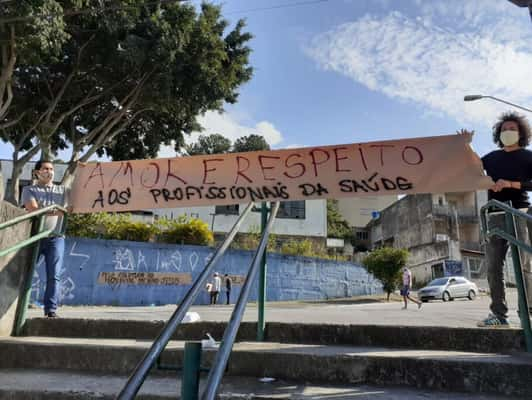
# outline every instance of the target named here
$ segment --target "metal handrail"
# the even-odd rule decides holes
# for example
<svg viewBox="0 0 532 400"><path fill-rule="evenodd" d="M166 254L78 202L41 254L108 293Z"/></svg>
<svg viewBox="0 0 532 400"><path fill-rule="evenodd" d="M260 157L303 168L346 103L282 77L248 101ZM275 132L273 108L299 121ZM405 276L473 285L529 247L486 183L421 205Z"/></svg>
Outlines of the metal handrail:
<svg viewBox="0 0 532 400"><path fill-rule="evenodd" d="M21 332L26 319L26 313L30 298L31 292L31 287L34 269L39 255L39 241L49 236L55 229L42 230L45 215L51 212L58 210L64 213L63 225L61 230L63 234L66 226L67 211L64 207L57 205L52 205L33 211L0 224L0 231L27 220L38 218L39 222L37 232L28 238L21 241L7 248L0 251L0 258L15 251L30 245L36 243L32 253L32 259L31 264L25 273L22 293L20 297L15 316L15 322L13 332L14 336L19 336Z"/></svg>
<svg viewBox="0 0 532 400"><path fill-rule="evenodd" d="M242 213L230 232L227 235L224 241L216 250L213 257L207 264L202 272L193 285L189 290L182 301L150 348L139 363L116 399L123 400L128 400L133 399L139 390L153 365L156 361L166 346L197 296L203 288L214 266L224 254L234 238L246 216L254 206L251 202Z"/></svg>
<svg viewBox="0 0 532 400"><path fill-rule="evenodd" d="M40 215L45 214L51 211L58 210L63 211L61 212L67 213L66 208L58 205L52 205L42 208L40 208L35 211L30 212L2 223L0 223L0 230L4 230L3 229L32 218L40 216Z"/></svg>
<svg viewBox="0 0 532 400"><path fill-rule="evenodd" d="M529 311L528 302L519 252L518 247L532 253L532 248L529 244L517 239L515 220L516 216L532 223L532 216L497 200L491 200L481 208L481 222L482 230L486 237L498 236L506 240L510 243L516 283L518 294L519 316L524 335L527 352L532 352L532 330L529 315ZM505 221L505 231L499 228L489 229L488 222L488 213L496 208L504 211Z"/></svg>
<svg viewBox="0 0 532 400"><path fill-rule="evenodd" d="M62 211L66 216L67 210L61 206L55 205L51 205L12 219L6 222L0 223L0 231L7 228L30 219L37 217L43 216L43 215L56 210ZM34 243L50 235L53 231L53 228L45 231L40 231L36 234L12 246L0 251L0 258L12 252ZM63 224L63 229L64 231L65 224Z"/></svg>
<svg viewBox="0 0 532 400"><path fill-rule="evenodd" d="M241 322L248 298L252 287L255 283L260 264L268 242L268 237L272 226L279 208L279 201L273 204L268 222L263 232L258 248L256 252L245 282L241 291L237 302L233 310L229 324L225 330L223 338L215 359L208 376L205 390L201 400L214 400L236 337L239 326Z"/></svg>

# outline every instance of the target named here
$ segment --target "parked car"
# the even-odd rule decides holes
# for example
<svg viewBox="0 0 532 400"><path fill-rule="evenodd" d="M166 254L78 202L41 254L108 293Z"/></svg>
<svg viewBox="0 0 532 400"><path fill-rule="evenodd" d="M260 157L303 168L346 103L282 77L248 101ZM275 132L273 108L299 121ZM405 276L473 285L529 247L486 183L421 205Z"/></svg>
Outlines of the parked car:
<svg viewBox="0 0 532 400"><path fill-rule="evenodd" d="M444 277L435 279L426 286L422 288L418 291L418 296L421 301L426 302L430 300L436 300L451 301L456 298L469 298L469 300L474 300L479 292L477 285L463 277L459 276L452 276L448 277Z"/></svg>

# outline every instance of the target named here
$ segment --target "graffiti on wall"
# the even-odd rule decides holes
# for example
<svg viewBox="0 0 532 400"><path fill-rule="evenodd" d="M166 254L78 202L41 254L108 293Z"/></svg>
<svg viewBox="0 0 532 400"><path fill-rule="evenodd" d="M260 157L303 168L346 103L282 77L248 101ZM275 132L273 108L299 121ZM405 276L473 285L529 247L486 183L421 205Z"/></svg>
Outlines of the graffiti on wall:
<svg viewBox="0 0 532 400"><path fill-rule="evenodd" d="M114 286L125 284L130 285L188 285L192 283L192 276L188 273L159 273L153 272L147 273L139 272L141 273L133 272L100 272L98 279L98 283Z"/></svg>

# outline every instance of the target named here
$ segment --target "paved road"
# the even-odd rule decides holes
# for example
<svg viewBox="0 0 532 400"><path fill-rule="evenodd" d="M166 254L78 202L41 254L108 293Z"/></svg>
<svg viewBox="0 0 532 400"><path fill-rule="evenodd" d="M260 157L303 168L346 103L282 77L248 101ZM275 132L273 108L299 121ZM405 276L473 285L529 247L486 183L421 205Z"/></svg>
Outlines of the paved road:
<svg viewBox="0 0 532 400"><path fill-rule="evenodd" d="M440 301L424 303L420 310L415 304L410 303L408 310L401 310L402 303L398 302L382 303L355 304L348 302L332 302L310 303L299 302L267 303L266 315L267 321L278 322L290 322L313 323L395 325L429 326L466 327L475 327L478 320L485 318L488 312L490 300L488 296L480 296L475 301L463 300L457 300L445 303ZM148 307L113 307L103 306L99 307L87 306L70 307L66 306L60 308L59 313L61 317L76 318L155 320L167 320L175 309L175 305ZM211 321L228 321L234 306L217 305L215 306L194 306L190 310L197 312L202 320ZM508 300L510 311L510 323L516 327L520 326L516 311L517 303L516 290L510 290L508 294ZM257 321L257 309L256 304L252 303L247 306L244 317L244 321ZM42 309L29 309L29 317L42 317Z"/></svg>

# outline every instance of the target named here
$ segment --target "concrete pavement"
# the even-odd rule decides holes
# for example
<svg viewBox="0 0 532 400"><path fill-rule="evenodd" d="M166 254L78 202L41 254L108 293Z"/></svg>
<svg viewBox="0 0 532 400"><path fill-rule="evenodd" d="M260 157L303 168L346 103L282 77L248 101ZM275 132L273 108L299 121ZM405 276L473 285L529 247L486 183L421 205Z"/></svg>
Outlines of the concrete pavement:
<svg viewBox="0 0 532 400"><path fill-rule="evenodd" d="M271 399L281 400L285 399L300 400L418 400L505 400L511 398L506 396L468 393L463 394L392 387L383 387L363 385L320 385L280 380L262 384L257 378L235 377L225 377L221 386L219 398L226 400L262 400ZM83 374L70 371L29 370L0 370L0 398L23 400L83 400L91 399L108 400L114 399L126 381L125 376L108 376ZM149 376L137 397L138 400L162 400L179 398L182 383L175 377ZM42 388L48 388L43 393Z"/></svg>
<svg viewBox="0 0 532 400"><path fill-rule="evenodd" d="M439 301L424 303L421 309L411 302L407 310L402 310L402 303L396 301L359 304L349 299L326 302L273 302L267 303L266 318L269 322L303 323L382 325L463 327L476 327L476 323L489 313L490 296L482 295L475 300L459 299L446 303ZM176 309L176 305L152 306L153 307L63 306L57 311L62 318L71 318L138 320L150 321L157 320L167 320ZM198 312L202 321L228 321L234 306L216 305L214 306L193 306L190 311ZM509 316L512 326L520 327L517 311L517 297L516 290L510 289L507 296L510 311ZM246 308L243 321L252 322L257 321L257 305L251 302ZM42 317L42 309L31 308L27 318Z"/></svg>

